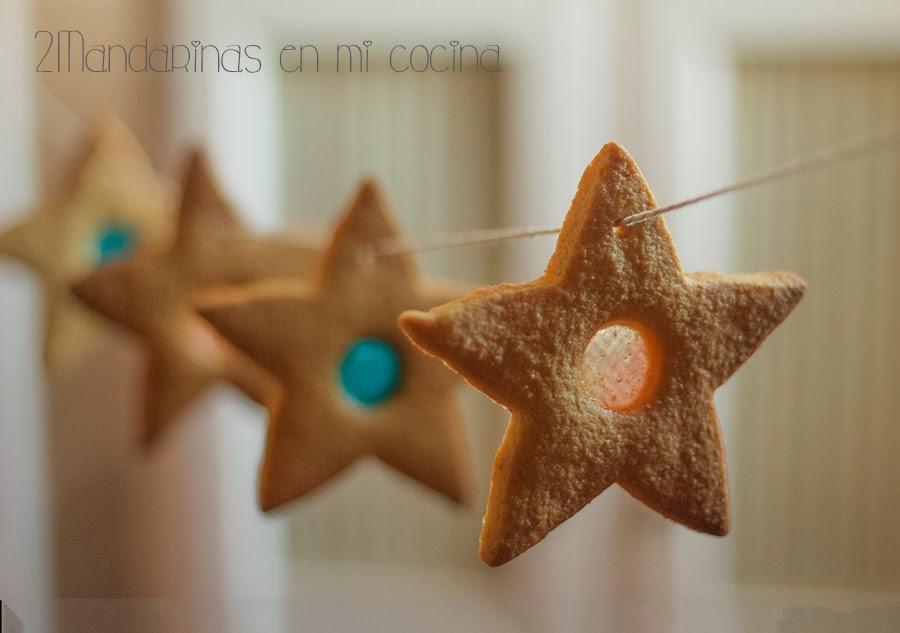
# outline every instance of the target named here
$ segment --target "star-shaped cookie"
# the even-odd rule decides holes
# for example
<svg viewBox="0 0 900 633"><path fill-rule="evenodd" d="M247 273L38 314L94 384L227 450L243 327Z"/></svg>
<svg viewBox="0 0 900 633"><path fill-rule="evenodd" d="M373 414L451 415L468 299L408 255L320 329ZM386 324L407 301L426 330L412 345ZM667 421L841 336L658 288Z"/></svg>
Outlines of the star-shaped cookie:
<svg viewBox="0 0 900 633"><path fill-rule="evenodd" d="M224 339L194 311L193 304L198 294L215 286L249 282L273 276L298 277L308 274L315 252L308 248L251 236L220 193L201 154L195 152L189 160L174 240L166 249L156 252L144 252L107 266L72 284L73 293L92 308L141 337L149 352L144 397L144 416L141 428L141 442L147 446L158 438L198 396L220 381L230 382L262 404L275 394L276 386L271 376Z"/></svg>
<svg viewBox="0 0 900 633"><path fill-rule="evenodd" d="M454 393L459 380L439 362L417 351L400 332L396 319L402 310L413 307L426 309L461 293L423 283L410 256L374 257L375 244L398 234L374 184L364 183L340 221L322 258L314 284L275 282L236 289L207 300L199 311L232 342L278 377L284 389L282 398L271 405L269 428L259 484L259 499L262 510L272 510L313 490L368 453L458 503L466 499L469 473L466 448Z"/></svg>
<svg viewBox="0 0 900 633"><path fill-rule="evenodd" d="M92 348L96 320L70 293L69 284L72 280L135 251L161 245L171 233L170 196L139 143L119 119L111 118L98 128L81 159L74 164L68 189L54 199L50 199L21 223L0 234L0 252L14 257L34 268L43 279L45 297L44 356L47 367L64 370L79 363Z"/></svg>
<svg viewBox="0 0 900 633"><path fill-rule="evenodd" d="M723 446L713 404L713 393L750 355L795 306L804 293L805 283L793 274L777 272L741 275L683 274L663 219L659 218L625 229L615 228L619 220L656 204L636 164L620 146L608 143L586 169L545 274L532 282L484 288L427 312L405 312L400 326L422 349L442 359L468 381L511 412L511 420L495 460L492 482L481 537L481 556L490 565L501 565L530 548L615 482L656 511L695 530L717 535L728 533L730 517Z"/></svg>

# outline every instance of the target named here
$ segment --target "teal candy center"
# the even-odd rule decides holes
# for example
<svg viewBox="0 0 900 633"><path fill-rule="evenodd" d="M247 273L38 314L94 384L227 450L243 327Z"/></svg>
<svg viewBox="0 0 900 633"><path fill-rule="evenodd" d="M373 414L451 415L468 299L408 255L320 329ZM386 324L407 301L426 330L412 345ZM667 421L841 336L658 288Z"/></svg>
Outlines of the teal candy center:
<svg viewBox="0 0 900 633"><path fill-rule="evenodd" d="M345 394L354 402L364 407L372 407L382 402L395 393L399 386L402 374L402 367L400 358L394 345L378 338L364 338L356 341L348 348L339 366L339 377L341 386Z"/></svg>
<svg viewBox="0 0 900 633"><path fill-rule="evenodd" d="M96 230L94 248L97 262L102 265L128 256L133 252L137 243L137 236L133 228L127 224L115 221L108 221Z"/></svg>

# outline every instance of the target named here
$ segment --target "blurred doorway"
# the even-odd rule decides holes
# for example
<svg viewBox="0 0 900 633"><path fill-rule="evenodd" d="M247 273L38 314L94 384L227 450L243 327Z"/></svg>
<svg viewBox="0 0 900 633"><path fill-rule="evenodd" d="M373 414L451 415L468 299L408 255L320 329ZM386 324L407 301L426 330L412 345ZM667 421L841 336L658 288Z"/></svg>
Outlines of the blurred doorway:
<svg viewBox="0 0 900 633"><path fill-rule="evenodd" d="M900 505L897 501L897 484L900 479L900 395L896 378L900 371L900 262L896 243L900 230L900 151L889 150L759 189L741 198L743 206L737 225L741 270L794 269L809 281L809 293L790 319L758 353L767 359L748 364L737 403L740 423L734 427L737 571L740 581L756 584L888 591L900 588ZM738 74L738 173L754 173L858 136L900 127L900 63L836 63L811 61L779 62L762 60L741 62Z"/></svg>
<svg viewBox="0 0 900 633"><path fill-rule="evenodd" d="M285 221L319 228L325 236L363 177L374 177L379 183L402 229L411 235L497 226L500 104L498 74L468 69L462 72L430 73L394 72L387 68L338 73L323 67L321 72L284 74L282 86ZM476 546L493 454L504 426L505 414L472 390L459 389L471 445L478 495L468 509L452 508L439 497L368 458L292 510L292 550L299 559L384 564L472 566L480 570ZM477 248L430 253L419 258L426 274L478 283L495 282L497 249Z"/></svg>

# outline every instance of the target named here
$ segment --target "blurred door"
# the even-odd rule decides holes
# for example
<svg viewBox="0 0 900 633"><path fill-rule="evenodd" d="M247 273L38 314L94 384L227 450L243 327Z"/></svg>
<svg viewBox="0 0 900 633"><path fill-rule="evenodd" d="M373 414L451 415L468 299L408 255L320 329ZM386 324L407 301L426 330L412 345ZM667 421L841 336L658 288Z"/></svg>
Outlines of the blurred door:
<svg viewBox="0 0 900 633"><path fill-rule="evenodd" d="M373 176L379 183L403 230L410 234L463 230L496 226L499 100L497 74L480 72L404 73L372 69L368 73L328 72L284 75L283 86L285 220L320 228L326 235L363 177ZM472 391L460 389L477 475L477 496L469 509L454 509L441 498L370 459L293 508L293 552L300 558L352 562L478 566L477 539L492 457L505 423L505 414ZM473 282L493 282L495 249L473 248L431 253L418 258L428 274Z"/></svg>
<svg viewBox="0 0 900 633"><path fill-rule="evenodd" d="M5 258L0 263L0 433L0 597L10 619L13 612L35 633L49 632L53 626L48 615L50 572L45 540L48 536L49 518L45 501L47 452L45 447L40 388L40 361L32 346L39 337L39 292L20 266ZM17 220L34 201L37 188L33 78L28 61L30 23L28 5L24 0L12 0L3 4L3 19L0 23L0 41L5 45L0 60L0 83L3 93L0 103L0 130L4 151L0 159L0 230Z"/></svg>
<svg viewBox="0 0 900 633"><path fill-rule="evenodd" d="M900 589L900 428L898 424L900 356L900 261L897 250L900 233L900 152L894 149L755 190L744 198L744 211L738 215L742 270L780 269L797 271L810 282L807 296L789 320L758 353L767 359L748 364L738 400L739 422L735 429L737 571L740 581L758 584L881 590ZM739 69L739 173L753 173L859 135L900 127L900 65L874 62L842 63L747 61Z"/></svg>

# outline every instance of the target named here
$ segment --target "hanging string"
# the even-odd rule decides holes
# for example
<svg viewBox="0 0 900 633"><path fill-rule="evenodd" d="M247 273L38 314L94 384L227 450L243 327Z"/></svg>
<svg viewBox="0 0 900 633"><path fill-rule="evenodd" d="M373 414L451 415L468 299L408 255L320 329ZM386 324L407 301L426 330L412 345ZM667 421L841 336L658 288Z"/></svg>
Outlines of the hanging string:
<svg viewBox="0 0 900 633"><path fill-rule="evenodd" d="M672 204L645 210L622 219L617 223L616 228L630 227L658 216L728 194L744 190L813 171L829 165L870 154L900 144L900 128L877 134L858 138L849 142L832 147L755 176ZM438 250L463 246L505 241L560 233L563 227L513 227L507 228L479 230L457 233L441 233L417 238L412 246L400 238L385 240L376 249L376 256L388 256Z"/></svg>
<svg viewBox="0 0 900 633"><path fill-rule="evenodd" d="M661 215L726 195L814 171L824 167L877 152L900 144L900 129L894 129L877 134L864 136L824 150L754 176L675 203L642 211L622 219L617 223L616 228L627 228ZM370 256L376 257L408 254L557 234L561 231L563 227L511 227L448 233L439 233L417 237L411 246L407 238L389 238L376 245ZM59 109L75 120L86 130L90 127L84 119L42 82L37 82L52 99ZM164 174L159 174L163 179L177 185L174 180Z"/></svg>

